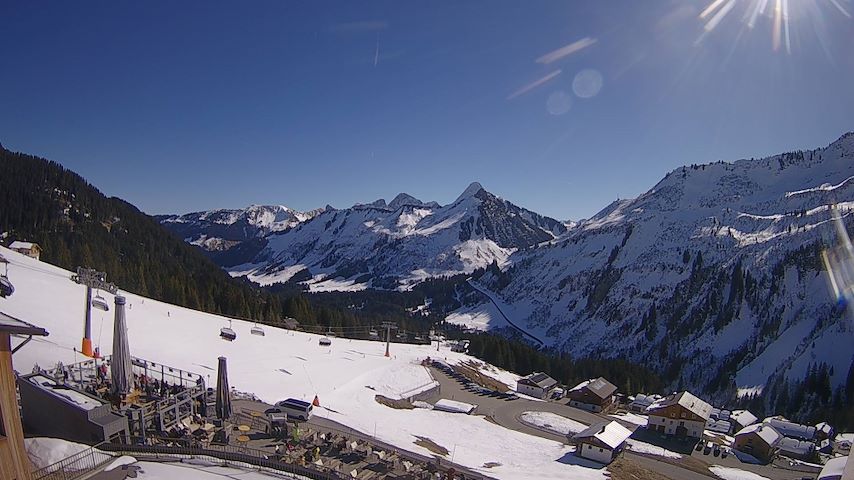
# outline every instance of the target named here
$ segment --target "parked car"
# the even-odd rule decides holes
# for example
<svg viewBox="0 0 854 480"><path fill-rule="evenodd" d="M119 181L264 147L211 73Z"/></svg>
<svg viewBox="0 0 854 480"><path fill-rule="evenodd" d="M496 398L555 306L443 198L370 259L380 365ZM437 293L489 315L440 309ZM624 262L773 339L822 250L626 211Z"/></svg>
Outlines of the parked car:
<svg viewBox="0 0 854 480"><path fill-rule="evenodd" d="M713 455L717 457L718 456L720 456L721 452L721 447L719 444L715 444L713 447Z"/></svg>
<svg viewBox="0 0 854 480"><path fill-rule="evenodd" d="M703 449L703 454L707 455L711 452L713 447L713 443L710 441L708 441L705 446L704 451Z"/></svg>
<svg viewBox="0 0 854 480"><path fill-rule="evenodd" d="M695 447L696 452L697 451L701 451L703 449L704 443L701 439L700 441L698 441Z"/></svg>

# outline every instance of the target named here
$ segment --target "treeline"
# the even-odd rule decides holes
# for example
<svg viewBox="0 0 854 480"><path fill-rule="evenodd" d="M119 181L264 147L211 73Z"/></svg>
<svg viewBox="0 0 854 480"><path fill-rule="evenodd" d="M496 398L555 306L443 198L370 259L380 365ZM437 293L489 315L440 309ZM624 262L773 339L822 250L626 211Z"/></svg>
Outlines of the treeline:
<svg viewBox="0 0 854 480"><path fill-rule="evenodd" d="M450 338L464 338L470 340L469 353L486 362L510 371L523 375L539 371L547 374L562 384L572 387L585 380L601 376L617 386L620 392L628 394L659 392L664 386L660 377L646 367L621 359L596 358L574 359L568 353L545 350L539 350L522 341L491 333L477 332L464 332L450 325L445 325L445 331Z"/></svg>
<svg viewBox="0 0 854 480"><path fill-rule="evenodd" d="M835 376L833 369L824 363L810 365L803 379L791 381L781 377L776 379L760 393L743 397L736 402L738 407L748 409L759 416L782 415L792 420L807 424L815 424L824 420L840 431L845 431L854 428L854 360L853 359L843 383L832 389L831 377Z"/></svg>
<svg viewBox="0 0 854 480"><path fill-rule="evenodd" d="M275 295L253 288L250 284L232 279L198 250L172 235L152 218L121 199L108 198L78 175L53 161L0 149L0 233L6 232L5 246L14 240L33 241L43 246L42 260L72 271L79 266L87 266L107 273L108 281L114 282L122 289L159 300L205 311L241 317L274 320L281 317L281 302ZM10 273L14 283L14 268Z"/></svg>

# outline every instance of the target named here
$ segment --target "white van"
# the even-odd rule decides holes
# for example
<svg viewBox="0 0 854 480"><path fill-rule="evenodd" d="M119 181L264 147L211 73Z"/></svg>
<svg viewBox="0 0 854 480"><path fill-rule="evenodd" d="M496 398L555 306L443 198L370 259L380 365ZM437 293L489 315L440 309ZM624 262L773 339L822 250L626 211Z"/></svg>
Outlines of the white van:
<svg viewBox="0 0 854 480"><path fill-rule="evenodd" d="M284 414L286 414L289 420L299 420L306 421L310 419L312 414L313 406L311 403L296 399L290 398L276 403L276 407Z"/></svg>

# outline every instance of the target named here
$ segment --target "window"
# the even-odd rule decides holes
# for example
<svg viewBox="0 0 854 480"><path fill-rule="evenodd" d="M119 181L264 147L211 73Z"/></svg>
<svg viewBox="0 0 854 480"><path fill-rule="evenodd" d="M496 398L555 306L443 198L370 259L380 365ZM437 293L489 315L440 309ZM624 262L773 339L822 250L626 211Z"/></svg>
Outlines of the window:
<svg viewBox="0 0 854 480"><path fill-rule="evenodd" d="M589 450L593 448L592 447L591 445L588 445L588 448Z"/></svg>
<svg viewBox="0 0 854 480"><path fill-rule="evenodd" d="M599 448L599 452L602 453L603 451L603 449L601 448Z"/></svg>

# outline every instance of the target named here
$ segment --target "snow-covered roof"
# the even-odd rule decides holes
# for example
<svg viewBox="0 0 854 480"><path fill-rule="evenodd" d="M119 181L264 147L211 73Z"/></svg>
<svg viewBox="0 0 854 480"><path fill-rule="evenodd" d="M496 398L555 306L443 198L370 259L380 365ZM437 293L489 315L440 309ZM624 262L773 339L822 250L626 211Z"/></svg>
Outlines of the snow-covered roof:
<svg viewBox="0 0 854 480"><path fill-rule="evenodd" d="M569 391L578 391L586 387L589 391L600 398L604 399L612 395L617 389L617 387L602 377L597 378L584 381L574 387Z"/></svg>
<svg viewBox="0 0 854 480"><path fill-rule="evenodd" d="M731 427L731 423L727 420L717 420L709 419L706 423L706 429L710 430L714 432L723 433L728 433Z"/></svg>
<svg viewBox="0 0 854 480"><path fill-rule="evenodd" d="M434 408L435 409L455 413L470 413L478 406L475 405L457 401L445 399L441 399L435 403Z"/></svg>
<svg viewBox="0 0 854 480"><path fill-rule="evenodd" d="M755 423L759 420L757 417L747 410L736 410L731 413L730 418L737 423L742 426L747 426Z"/></svg>
<svg viewBox="0 0 854 480"><path fill-rule="evenodd" d="M632 405L639 406L647 407L651 405L662 398L661 396L656 394L651 394L649 395L638 393L631 402Z"/></svg>
<svg viewBox="0 0 854 480"><path fill-rule="evenodd" d="M32 242L14 241L13 243L9 245L9 249L26 249L28 250L32 248L34 244Z"/></svg>
<svg viewBox="0 0 854 480"><path fill-rule="evenodd" d="M659 402L657 402L649 407L649 410L652 415L656 409L657 410L678 404L698 416L706 420L710 417L712 409L711 405L695 396L686 390L680 393L671 395Z"/></svg>
<svg viewBox="0 0 854 480"><path fill-rule="evenodd" d="M783 437L776 429L768 425L760 424L752 424L739 430L735 435L737 437L753 433L760 437L764 442L770 446L775 446Z"/></svg>
<svg viewBox="0 0 854 480"><path fill-rule="evenodd" d="M784 436L799 439L810 440L815 437L816 428L812 426L798 424L778 417L768 417L762 422L772 426Z"/></svg>
<svg viewBox="0 0 854 480"><path fill-rule="evenodd" d="M783 437L776 445L780 452L786 454L786 453L799 456L804 456L809 454L813 451L815 447L813 443L796 439L795 438Z"/></svg>
<svg viewBox="0 0 854 480"><path fill-rule="evenodd" d="M12 334L47 336L48 332L41 328L18 319L1 312L0 313L0 331L6 332Z"/></svg>
<svg viewBox="0 0 854 480"><path fill-rule="evenodd" d="M531 385L534 385L544 389L548 389L554 387L557 383L557 381L553 379L545 373L540 372L536 372L529 375L520 379L519 378L519 382Z"/></svg>
<svg viewBox="0 0 854 480"><path fill-rule="evenodd" d="M821 422L817 424L816 423L815 427L817 431L820 431L828 435L832 432L833 428L833 427L826 422Z"/></svg>
<svg viewBox="0 0 854 480"><path fill-rule="evenodd" d="M842 478L848 458L847 456L833 458L827 461L819 474L817 480L838 480Z"/></svg>
<svg viewBox="0 0 854 480"><path fill-rule="evenodd" d="M582 440L586 438L595 438L607 445L612 449L616 449L631 436L632 432L616 421L604 422L592 425L586 429L573 436L574 440Z"/></svg>

